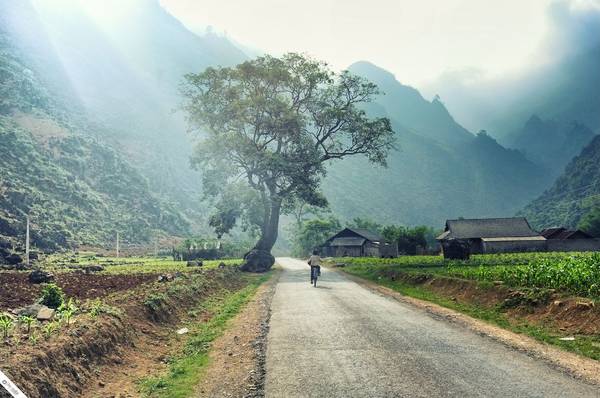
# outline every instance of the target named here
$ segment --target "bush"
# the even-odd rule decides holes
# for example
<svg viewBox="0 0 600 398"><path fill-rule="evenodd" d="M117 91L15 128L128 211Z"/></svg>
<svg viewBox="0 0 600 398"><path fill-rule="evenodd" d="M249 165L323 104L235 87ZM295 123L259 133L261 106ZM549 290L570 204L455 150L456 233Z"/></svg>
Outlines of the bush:
<svg viewBox="0 0 600 398"><path fill-rule="evenodd" d="M42 296L40 300L40 303L50 308L56 309L63 305L64 301L64 296L65 296L63 291L60 287L53 283L44 286L42 292Z"/></svg>

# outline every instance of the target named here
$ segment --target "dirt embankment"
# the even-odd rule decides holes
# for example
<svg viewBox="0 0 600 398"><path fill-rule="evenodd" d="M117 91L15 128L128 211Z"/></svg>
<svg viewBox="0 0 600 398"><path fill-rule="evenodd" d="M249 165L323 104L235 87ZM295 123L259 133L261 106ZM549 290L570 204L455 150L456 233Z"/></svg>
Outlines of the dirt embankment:
<svg viewBox="0 0 600 398"><path fill-rule="evenodd" d="M99 396L134 396L136 374L143 376L165 364L170 348L167 343L180 321L187 316L187 310L195 306L200 302L223 289L234 290L242 288L246 283L240 271L226 269L207 271L183 275L173 281L165 283L149 282L140 284L130 289L105 297L104 302L107 308L119 309L118 313L106 313L93 318L88 314L78 315L71 326L63 325L60 331L46 340L42 335L36 345L25 342L17 346L13 344L0 347L0 363L4 372L31 398ZM120 377L129 384L116 385L115 389L108 388L112 380L118 381ZM135 362L146 354L147 361Z"/></svg>
<svg viewBox="0 0 600 398"><path fill-rule="evenodd" d="M600 307L589 299L565 296L548 289L513 289L498 282L491 284L483 284L473 281L433 275L404 273L392 270L388 270L383 273L382 277L414 285L420 285L439 295L460 303L473 304L489 308L501 306L509 318L513 322L526 321L532 324L544 325L568 334L589 335L600 335Z"/></svg>

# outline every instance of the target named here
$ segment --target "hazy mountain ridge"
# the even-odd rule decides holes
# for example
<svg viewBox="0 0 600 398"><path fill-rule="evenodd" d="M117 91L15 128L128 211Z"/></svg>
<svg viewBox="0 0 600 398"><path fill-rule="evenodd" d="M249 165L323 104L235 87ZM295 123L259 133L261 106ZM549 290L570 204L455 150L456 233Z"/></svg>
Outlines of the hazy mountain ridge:
<svg viewBox="0 0 600 398"><path fill-rule="evenodd" d="M555 120L543 120L534 114L521 129L506 137L505 141L509 147L518 149L522 152L531 160L543 166L550 171L552 175L557 176L564 171L564 167L588 145L595 136L592 130L583 124L575 121L569 122L562 122Z"/></svg>
<svg viewBox="0 0 600 398"><path fill-rule="evenodd" d="M459 217L508 216L513 214L545 188L550 182L541 168L528 160L519 151L506 149L485 133L474 135L458 124L439 100L427 101L413 88L401 84L388 72L369 63L363 62L351 66L350 70L360 74L377 84L384 94L366 108L373 115L389 117L397 134L400 150L390 155L388 169L374 168L361 159L349 159L333 166L324 186L334 211L349 219L357 216L373 218L381 222L393 222L411 224L441 225L446 218Z"/></svg>
<svg viewBox="0 0 600 398"><path fill-rule="evenodd" d="M574 158L566 168L563 174L559 177L551 188L546 191L523 210L522 214L528 217L532 224L539 228L558 226L576 227L584 215L590 210L592 206L600 204L600 136L596 136L589 145L584 148L580 155Z"/></svg>

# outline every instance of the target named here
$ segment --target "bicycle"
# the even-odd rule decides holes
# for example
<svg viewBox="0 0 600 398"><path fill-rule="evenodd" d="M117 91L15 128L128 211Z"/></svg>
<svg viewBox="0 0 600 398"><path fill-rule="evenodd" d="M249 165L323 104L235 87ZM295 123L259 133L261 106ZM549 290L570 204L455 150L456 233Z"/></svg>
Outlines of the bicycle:
<svg viewBox="0 0 600 398"><path fill-rule="evenodd" d="M311 285L312 283L315 288L317 285L317 280L320 273L319 266L311 266Z"/></svg>

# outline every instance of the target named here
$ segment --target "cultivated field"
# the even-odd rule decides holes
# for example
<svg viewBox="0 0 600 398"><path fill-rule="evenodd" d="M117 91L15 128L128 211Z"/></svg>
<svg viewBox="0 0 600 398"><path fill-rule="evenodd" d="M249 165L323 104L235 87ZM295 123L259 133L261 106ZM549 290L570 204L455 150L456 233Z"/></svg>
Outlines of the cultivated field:
<svg viewBox="0 0 600 398"><path fill-rule="evenodd" d="M449 276L480 281L500 282L512 287L532 287L552 289L569 294L593 298L600 298L600 253L515 253L511 254L500 254L474 255L467 261L445 260L440 256L404 256L392 259L364 258L336 258L332 262L343 263L352 266L352 270L357 273L371 269L375 266L384 266L388 268L411 273L426 273Z"/></svg>

